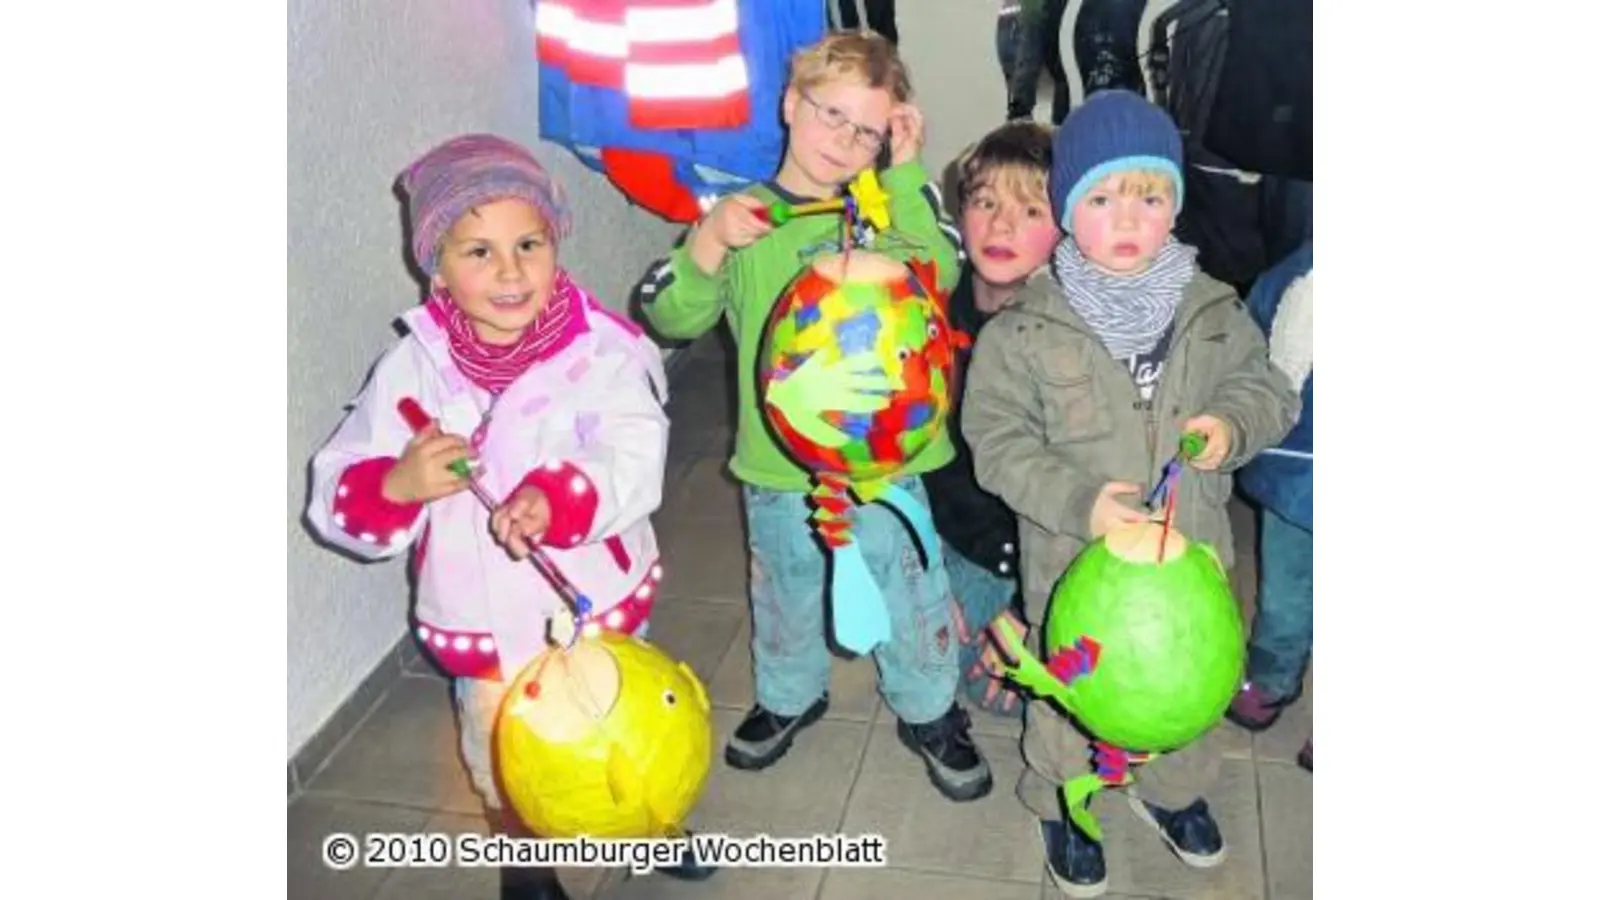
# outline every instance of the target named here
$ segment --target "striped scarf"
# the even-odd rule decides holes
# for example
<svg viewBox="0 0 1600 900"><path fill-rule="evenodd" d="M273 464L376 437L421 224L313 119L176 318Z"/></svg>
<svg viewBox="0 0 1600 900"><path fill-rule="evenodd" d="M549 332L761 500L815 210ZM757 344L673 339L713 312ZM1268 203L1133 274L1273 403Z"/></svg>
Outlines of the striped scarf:
<svg viewBox="0 0 1600 900"><path fill-rule="evenodd" d="M444 289L438 289L427 299L426 306L433 319L446 331L450 358L469 380L496 396L534 364L555 354L588 328L584 310L591 299L585 291L574 283L563 269L557 268L548 304L515 344L500 346L485 343L473 330L471 321Z"/></svg>
<svg viewBox="0 0 1600 900"><path fill-rule="evenodd" d="M1124 359L1152 351L1171 324L1185 288L1195 274L1195 249L1170 238L1157 253L1149 268L1137 275L1112 275L1093 266L1082 254L1075 241L1068 237L1059 242L1054 254L1053 272L1069 306L1083 319L1115 359Z"/></svg>

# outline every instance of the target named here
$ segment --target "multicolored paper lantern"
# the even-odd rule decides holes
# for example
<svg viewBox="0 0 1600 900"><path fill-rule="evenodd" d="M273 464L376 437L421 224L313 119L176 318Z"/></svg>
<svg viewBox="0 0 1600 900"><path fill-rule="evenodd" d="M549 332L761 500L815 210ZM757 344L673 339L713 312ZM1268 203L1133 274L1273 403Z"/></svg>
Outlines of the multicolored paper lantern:
<svg viewBox="0 0 1600 900"><path fill-rule="evenodd" d="M1054 700L1096 738L1097 772L1064 785L1068 810L1087 833L1098 838L1100 829L1086 811L1088 796L1106 786L1128 783L1131 766L1194 741L1219 722L1243 678L1246 632L1223 566L1209 546L1188 541L1178 532L1152 522L1123 526L1085 548L1054 588L1044 628L1045 664L1027 652L1016 632L1002 619L996 623L1019 661L1007 674L1038 695Z"/></svg>
<svg viewBox="0 0 1600 900"><path fill-rule="evenodd" d="M682 835L682 825L700 796L710 771L713 735L708 694L691 669L641 638L608 631L586 633L569 649L553 648L531 661L511 684L497 717L494 746L504 792L515 812L534 833L546 838L656 838Z"/></svg>
<svg viewBox="0 0 1600 900"><path fill-rule="evenodd" d="M882 597L849 533L851 501L884 503L901 513L911 525L931 566L943 563L929 512L904 490L890 483L942 433L949 413L956 349L966 345L966 336L953 332L946 315L946 298L937 291L937 273L932 263L903 263L875 253L859 251L819 258L783 292L768 321L760 354L759 384L765 412L780 445L816 478L814 525L834 555L833 608L836 637L844 648L863 654L889 637L889 619Z"/></svg>

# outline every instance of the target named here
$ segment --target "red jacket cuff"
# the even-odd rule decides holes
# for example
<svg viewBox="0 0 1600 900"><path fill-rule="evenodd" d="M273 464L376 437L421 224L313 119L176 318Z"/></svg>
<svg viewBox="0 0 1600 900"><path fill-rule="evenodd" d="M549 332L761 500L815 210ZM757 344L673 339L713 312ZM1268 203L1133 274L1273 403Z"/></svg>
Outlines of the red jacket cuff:
<svg viewBox="0 0 1600 900"><path fill-rule="evenodd" d="M382 495L383 479L398 461L390 457L379 457L362 461L347 468L341 476L334 493L332 518L335 525L347 533L369 543L392 544L403 540L423 508L421 503L395 504Z"/></svg>
<svg viewBox="0 0 1600 900"><path fill-rule="evenodd" d="M570 548L584 542L592 526L600 502L595 485L583 471L570 463L559 462L548 464L532 471L524 478L519 487L536 487L546 496L550 509L550 523L540 543L559 548Z"/></svg>

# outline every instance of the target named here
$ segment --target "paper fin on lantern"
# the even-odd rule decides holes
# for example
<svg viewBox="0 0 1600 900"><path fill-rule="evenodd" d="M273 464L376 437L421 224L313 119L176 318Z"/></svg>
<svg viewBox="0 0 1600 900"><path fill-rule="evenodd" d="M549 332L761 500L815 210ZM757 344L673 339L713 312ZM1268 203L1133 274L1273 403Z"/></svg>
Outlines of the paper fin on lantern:
<svg viewBox="0 0 1600 900"><path fill-rule="evenodd" d="M934 299L943 307L947 305L948 294L938 290L938 272L937 265L931 260L926 260L919 258L913 258L906 263L915 281L920 285L926 296Z"/></svg>
<svg viewBox="0 0 1600 900"><path fill-rule="evenodd" d="M906 489L890 483L879 481L867 486L864 495L861 488L856 489L865 502L880 502L899 513L910 526L913 536L919 545L927 568L934 568L943 565L942 544L938 537L930 511L926 506L916 500Z"/></svg>
<svg viewBox="0 0 1600 900"><path fill-rule="evenodd" d="M1013 663L1003 660L1006 676L1019 685L1029 690L1040 698L1054 699L1066 712L1071 712L1072 688L1061 681L1027 649L1022 638L1010 624L1006 617L999 617L991 627L997 630L1004 644L1001 652L1017 661Z"/></svg>
<svg viewBox="0 0 1600 900"><path fill-rule="evenodd" d="M881 592L856 544L850 543L832 548L833 576L830 590L835 636L840 646L859 655L866 655L878 645L888 641L891 631L889 614Z"/></svg>
<svg viewBox="0 0 1600 900"><path fill-rule="evenodd" d="M1064 648L1051 657L1047 666L1052 675L1065 685L1092 672L1098 661L1100 644L1089 637L1079 637L1070 648Z"/></svg>
<svg viewBox="0 0 1600 900"><path fill-rule="evenodd" d="M638 802L643 793L642 785L637 771L625 754L614 745L607 755L606 768L607 786L614 802L620 807L629 807Z"/></svg>
<svg viewBox="0 0 1600 900"><path fill-rule="evenodd" d="M1061 789L1064 805L1072 821L1083 833L1096 842L1103 841L1103 835L1098 820L1089 812L1087 807L1089 798L1107 786L1098 775L1086 774L1070 779Z"/></svg>

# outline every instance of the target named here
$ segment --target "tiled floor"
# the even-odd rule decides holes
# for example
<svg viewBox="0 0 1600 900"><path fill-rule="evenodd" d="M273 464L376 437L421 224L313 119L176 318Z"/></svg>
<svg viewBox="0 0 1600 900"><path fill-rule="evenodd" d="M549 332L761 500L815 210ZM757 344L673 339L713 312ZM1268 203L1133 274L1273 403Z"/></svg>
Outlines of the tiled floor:
<svg viewBox="0 0 1600 900"><path fill-rule="evenodd" d="M743 542L736 489L721 472L733 420L723 343L709 336L692 349L673 381L673 436L666 502L656 522L669 571L651 637L701 675L712 696L719 751L708 787L691 823L698 831L737 834L882 833L891 865L885 869L726 869L704 884L681 884L659 876L625 877L619 870L563 870L562 880L574 898L816 898L825 899L915 897L925 900L1037 900L1060 895L1047 880L1032 822L1011 793L1021 766L1017 724L974 712L980 743L995 770L996 790L967 806L947 803L928 784L921 765L895 740L893 719L875 693L875 674L870 661L837 662L827 718L803 734L784 761L760 775L730 770L720 760L720 744L752 698ZM330 871L320 861L320 841L329 833L487 831L458 759L446 683L418 660L289 805L289 889L291 898L490 898L496 896L496 872L481 868ZM1231 845L1228 863L1208 872L1186 869L1121 802L1102 803L1112 898L1294 899L1311 896L1311 777L1292 762L1311 724L1310 684L1303 699L1274 728L1254 738L1226 723L1228 762L1210 803ZM1247 606L1254 600L1251 514L1240 505L1236 522L1241 541L1238 589Z"/></svg>

